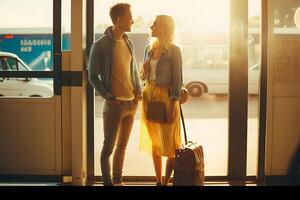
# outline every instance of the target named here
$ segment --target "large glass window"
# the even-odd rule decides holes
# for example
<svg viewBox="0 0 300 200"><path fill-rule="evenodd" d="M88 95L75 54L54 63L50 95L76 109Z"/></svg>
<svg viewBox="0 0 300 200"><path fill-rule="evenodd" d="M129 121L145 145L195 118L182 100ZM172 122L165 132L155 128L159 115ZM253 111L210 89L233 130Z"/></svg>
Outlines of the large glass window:
<svg viewBox="0 0 300 200"><path fill-rule="evenodd" d="M132 0L128 1L132 6L132 11L134 23L132 30L129 34L135 46L137 61L141 66L144 52L144 48L150 33L150 27L156 15L163 14L169 14L175 19L177 26L177 42L182 49L183 59L183 76L184 84L189 90L191 95L188 102L183 107L188 135L188 140L194 141L203 145L205 156L205 168L207 176L226 176L228 163L228 95L229 51L229 0L188 0L184 1L180 0L167 0L163 1L157 0ZM140 119L140 107L138 109L127 150L124 168L124 176L155 176L152 160L147 154L138 151ZM95 101L95 175L100 177L101 173L99 157L103 142L103 126L102 111L103 99L96 94ZM111 0L95 0L95 39L97 40L102 36L104 31L111 23L109 16L109 10L112 5L119 1Z"/></svg>
<svg viewBox="0 0 300 200"><path fill-rule="evenodd" d="M275 0L274 3L274 33L277 34L292 34L290 35L296 34L300 34L300 30L296 28L296 26L294 20L295 11L300 7L300 1L298 0Z"/></svg>
<svg viewBox="0 0 300 200"><path fill-rule="evenodd" d="M0 56L3 66L3 71L53 71L53 0L45 0L41 1L37 0L20 1L16 0L1 0L0 15ZM53 95L53 79L51 78L44 79L40 78L28 78L26 82L22 79L14 78L5 78L0 83L0 95L3 97L29 97L24 94L31 94L28 96L45 97L49 97ZM46 96L43 91L47 90L51 89L51 93L48 92ZM20 92L13 92L21 89L22 87L24 91Z"/></svg>
<svg viewBox="0 0 300 200"><path fill-rule="evenodd" d="M256 176L257 169L258 147L258 105L259 81L261 62L261 4L261 0L248 0L248 14L249 18L248 25L249 26L248 33L248 64L249 68L248 73L248 91L249 95L248 102L248 111L247 150L247 176Z"/></svg>
<svg viewBox="0 0 300 200"><path fill-rule="evenodd" d="M62 3L62 51L70 50L71 48L71 0L63 0Z"/></svg>

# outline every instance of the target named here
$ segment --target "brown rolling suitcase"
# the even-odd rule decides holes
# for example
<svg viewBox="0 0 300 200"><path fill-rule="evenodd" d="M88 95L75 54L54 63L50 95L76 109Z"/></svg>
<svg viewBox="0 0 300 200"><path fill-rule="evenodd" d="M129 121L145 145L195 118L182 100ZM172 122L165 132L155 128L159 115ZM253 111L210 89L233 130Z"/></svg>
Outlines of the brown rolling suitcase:
<svg viewBox="0 0 300 200"><path fill-rule="evenodd" d="M204 172L204 159L203 150L202 146L196 143L190 142L192 141L187 141L187 136L185 126L184 119L181 107L180 108L181 116L183 127L184 132L185 144L181 149L177 149L175 153L175 162L173 182L173 186L203 186L205 177Z"/></svg>

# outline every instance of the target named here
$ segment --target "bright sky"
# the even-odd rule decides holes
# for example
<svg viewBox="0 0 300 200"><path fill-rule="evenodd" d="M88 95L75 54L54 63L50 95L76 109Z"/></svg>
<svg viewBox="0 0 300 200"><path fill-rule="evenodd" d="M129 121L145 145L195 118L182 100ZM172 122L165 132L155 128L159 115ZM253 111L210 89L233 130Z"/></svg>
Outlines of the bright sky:
<svg viewBox="0 0 300 200"><path fill-rule="evenodd" d="M95 25L101 23L110 24L109 9L112 5L118 2L127 2L131 4L134 19L139 16L143 17L146 23L151 23L156 15L161 14L168 14L174 17L180 32L184 30L188 32L228 32L229 22L229 4L230 0L126 0L122 1L118 0L95 0ZM52 0L28 0L24 1L16 0L0 0L0 28L26 28L33 27L37 28L46 27L52 27ZM70 24L70 4L71 0L62 0L63 4L62 23L66 30L69 30ZM261 0L249 0L249 15L251 16L260 14L259 5Z"/></svg>
<svg viewBox="0 0 300 200"><path fill-rule="evenodd" d="M0 0L0 28L33 28L31 27L38 28L48 28L53 26L53 0L28 0L24 1L18 0ZM71 0L62 0L62 6L63 10L62 15L62 25L68 27L65 29L70 29L70 4Z"/></svg>
<svg viewBox="0 0 300 200"><path fill-rule="evenodd" d="M167 14L172 16L175 20L178 27L179 31L185 30L189 32L200 32L204 31L213 32L223 32L223 31L227 32L229 24L229 0L125 0L132 5L132 10L134 18L142 15L146 23L152 23L152 22L156 15L163 14ZM102 21L110 24L109 11L110 7L114 4L121 1L117 0L96 0L95 5L95 21L96 25Z"/></svg>

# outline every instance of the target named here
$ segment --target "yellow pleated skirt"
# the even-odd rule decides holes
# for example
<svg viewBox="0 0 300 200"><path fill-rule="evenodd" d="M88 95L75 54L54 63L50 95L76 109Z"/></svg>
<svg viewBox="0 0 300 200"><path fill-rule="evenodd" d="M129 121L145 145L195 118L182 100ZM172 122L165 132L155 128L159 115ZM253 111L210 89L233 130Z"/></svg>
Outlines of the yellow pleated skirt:
<svg viewBox="0 0 300 200"><path fill-rule="evenodd" d="M153 151L157 155L161 156L170 157L175 157L175 150L181 147L180 122L180 113L179 102L177 101L175 105L175 119L173 123L167 124L152 123L152 122L146 120L147 102L154 100L161 101L165 103L168 114L170 106L169 88L157 87L155 85L155 81L151 80L146 82L142 95L141 120L139 146L140 151L148 152L150 155Z"/></svg>

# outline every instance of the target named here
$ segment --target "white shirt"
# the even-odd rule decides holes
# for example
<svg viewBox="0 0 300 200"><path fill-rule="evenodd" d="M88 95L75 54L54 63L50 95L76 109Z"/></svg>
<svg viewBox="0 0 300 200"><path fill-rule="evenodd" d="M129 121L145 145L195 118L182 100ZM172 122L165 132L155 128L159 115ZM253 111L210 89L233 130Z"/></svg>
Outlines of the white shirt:
<svg viewBox="0 0 300 200"><path fill-rule="evenodd" d="M155 60L151 58L150 61L150 73L149 80L155 80L156 78L156 69L158 60L159 59Z"/></svg>
<svg viewBox="0 0 300 200"><path fill-rule="evenodd" d="M135 95L134 94L134 89L131 77L131 71L130 67L132 58L131 55L130 51L125 41L123 39L121 40L116 40L115 39L116 43L114 51L114 63L112 75L112 94L119 100L133 100Z"/></svg>

